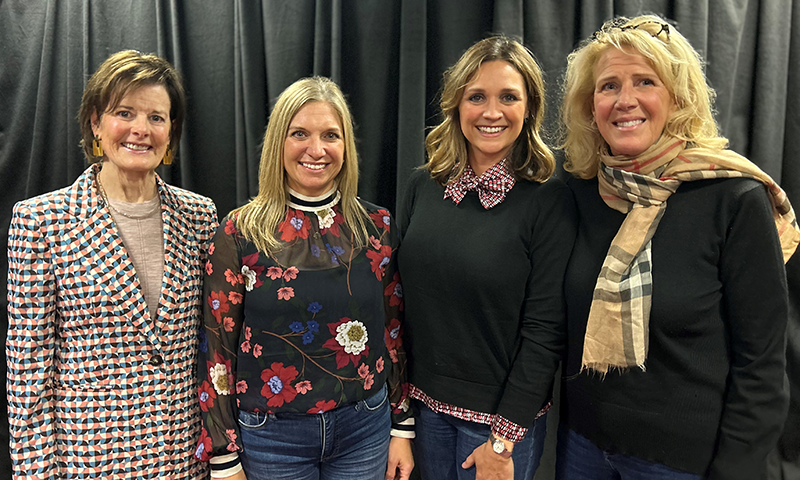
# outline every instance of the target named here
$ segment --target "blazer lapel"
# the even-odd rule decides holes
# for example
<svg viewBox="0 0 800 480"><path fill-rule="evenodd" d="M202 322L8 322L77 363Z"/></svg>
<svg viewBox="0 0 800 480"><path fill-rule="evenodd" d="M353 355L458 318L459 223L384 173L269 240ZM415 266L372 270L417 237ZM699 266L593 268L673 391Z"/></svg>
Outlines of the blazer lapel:
<svg viewBox="0 0 800 480"><path fill-rule="evenodd" d="M147 308L141 287L132 262L126 250L109 210L95 190L94 185L95 174L101 167L95 164L83 174L75 184L75 194L69 196L71 203L70 210L77 215L83 216L91 227L92 232L91 245L92 258L88 259L98 276L94 281L108 292L107 301L101 302L100 314L118 316L125 318L141 331L155 349L160 350L161 344Z"/></svg>

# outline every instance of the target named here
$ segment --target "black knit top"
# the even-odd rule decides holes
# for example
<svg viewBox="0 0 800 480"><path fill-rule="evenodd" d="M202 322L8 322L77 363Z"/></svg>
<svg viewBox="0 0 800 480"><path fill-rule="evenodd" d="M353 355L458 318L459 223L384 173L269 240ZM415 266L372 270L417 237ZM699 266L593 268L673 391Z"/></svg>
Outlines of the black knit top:
<svg viewBox="0 0 800 480"><path fill-rule="evenodd" d="M765 467L765 457L777 441L787 410L788 394L784 365L785 330L787 319L787 287L782 255L767 194L762 184L749 178L684 182L667 201L666 211L652 240L653 290L646 372L636 368L623 373L609 372L605 378L580 372L583 340L595 282L610 244L625 216L607 206L599 196L597 181L571 179L567 182L574 194L579 214L579 230L565 279L568 319L568 352L564 372L562 421L605 451L630 455L714 479L747 480L759 478Z"/></svg>

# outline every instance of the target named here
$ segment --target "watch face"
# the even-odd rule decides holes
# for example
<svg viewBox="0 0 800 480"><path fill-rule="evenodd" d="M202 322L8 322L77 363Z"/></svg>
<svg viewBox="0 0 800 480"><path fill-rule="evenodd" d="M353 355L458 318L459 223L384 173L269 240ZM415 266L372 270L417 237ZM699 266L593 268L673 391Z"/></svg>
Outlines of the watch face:
<svg viewBox="0 0 800 480"><path fill-rule="evenodd" d="M505 449L504 444L500 441L496 441L496 440L492 442L492 447L495 453L501 454Z"/></svg>

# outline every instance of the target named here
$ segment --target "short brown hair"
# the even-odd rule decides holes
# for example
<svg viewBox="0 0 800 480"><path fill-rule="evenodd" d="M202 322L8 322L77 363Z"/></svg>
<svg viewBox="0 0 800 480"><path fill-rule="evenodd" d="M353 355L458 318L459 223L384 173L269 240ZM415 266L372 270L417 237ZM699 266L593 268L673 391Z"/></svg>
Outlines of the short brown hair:
<svg viewBox="0 0 800 480"><path fill-rule="evenodd" d="M133 50L126 50L115 53L105 60L90 78L83 93L78 118L82 135L81 145L88 162L94 163L102 159L93 155L92 148L93 133L91 122L92 114L97 114L98 118L104 113L117 107L128 91L147 85L161 85L165 87L170 100L170 145L173 152L177 150L186 110L186 96L179 73L168 61L154 54L146 54Z"/></svg>

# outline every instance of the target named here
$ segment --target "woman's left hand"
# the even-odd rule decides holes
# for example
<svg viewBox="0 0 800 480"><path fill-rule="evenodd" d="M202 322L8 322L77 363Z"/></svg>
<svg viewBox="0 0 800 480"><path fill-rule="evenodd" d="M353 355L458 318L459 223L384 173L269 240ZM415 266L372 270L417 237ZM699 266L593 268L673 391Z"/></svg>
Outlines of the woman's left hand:
<svg viewBox="0 0 800 480"><path fill-rule="evenodd" d="M396 437L391 437L389 448L387 471L385 476L386 480L408 480L414 466L414 462L411 447L411 440L406 438Z"/></svg>
<svg viewBox="0 0 800 480"><path fill-rule="evenodd" d="M474 465L476 468L476 480L513 480L514 476L514 467L512 458L504 458L494 452L488 442L484 442L473 451L462 464L462 468L469 469Z"/></svg>

